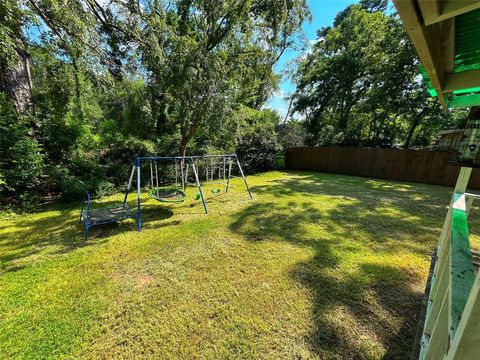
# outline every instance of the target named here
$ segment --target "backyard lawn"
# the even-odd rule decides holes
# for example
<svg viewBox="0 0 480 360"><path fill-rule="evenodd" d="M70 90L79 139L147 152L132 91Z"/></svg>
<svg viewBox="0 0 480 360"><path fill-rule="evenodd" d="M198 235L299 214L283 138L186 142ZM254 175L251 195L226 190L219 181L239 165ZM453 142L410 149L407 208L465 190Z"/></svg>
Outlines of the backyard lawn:
<svg viewBox="0 0 480 360"><path fill-rule="evenodd" d="M171 358L368 359L407 359L412 347L431 254L441 229L452 189L445 187L403 183L310 172L270 172L248 177L255 200L249 200L240 180L235 178L233 192L215 197L208 188L210 215L204 215L202 205L194 200L195 190L191 189L187 203L179 205L162 205L144 195L143 228L139 234L132 219L118 225L92 228L88 242L83 239L83 227L78 223L79 203L45 205L34 214L2 214L0 221L0 358ZM118 194L96 202L105 204L121 201L124 195ZM135 195L129 201L134 208Z"/></svg>

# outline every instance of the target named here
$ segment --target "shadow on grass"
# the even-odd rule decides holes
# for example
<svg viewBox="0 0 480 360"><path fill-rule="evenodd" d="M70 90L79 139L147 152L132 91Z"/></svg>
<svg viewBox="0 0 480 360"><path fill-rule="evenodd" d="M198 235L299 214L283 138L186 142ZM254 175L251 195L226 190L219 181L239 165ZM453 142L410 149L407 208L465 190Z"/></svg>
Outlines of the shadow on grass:
<svg viewBox="0 0 480 360"><path fill-rule="evenodd" d="M0 226L2 233L2 239L0 239L0 272L7 271L18 271L22 266L14 262L39 253L50 247L49 254L62 254L83 247L99 245L107 241L110 236L124 232L137 231L136 220L130 219L117 223L113 223L92 227L89 231L89 238L85 242L84 235L85 228L83 222L79 222L80 207L72 205L54 204L45 207L43 212L55 212L59 214L42 217L42 212L37 213L41 219L28 217L16 219L14 226L6 225ZM174 213L171 207L167 207L147 204L142 206L142 229L147 229L178 225L181 221L163 221L172 217ZM114 205L119 203L112 201L94 205L92 209Z"/></svg>
<svg viewBox="0 0 480 360"><path fill-rule="evenodd" d="M63 254L81 247L94 246L106 242L110 236L124 232L137 232L136 219L130 219L117 223L112 223L90 227L88 240L85 242L84 235L85 229L84 224L79 222L81 203L68 203L60 202L44 205L34 213L24 217L20 216L16 217L12 226L8 218L0 223L1 238L0 242L0 272L7 271L16 271L21 269L22 265L14 263L30 256L38 254L51 247L48 251L52 254ZM187 202L180 204L171 204L159 203L143 198L141 208L142 230L153 229L169 226L175 226L181 224L181 220L168 220L175 214L187 214L191 215L204 214L202 202L193 200L189 197ZM214 202L222 204L232 200L224 193L214 195L209 192L205 195L207 203ZM92 203L92 210L119 204L119 201ZM136 199L128 202L132 210L137 214ZM193 208L182 212L178 207ZM45 215L47 212L52 214Z"/></svg>
<svg viewBox="0 0 480 360"><path fill-rule="evenodd" d="M414 339L417 320L423 296L411 286L424 280L389 263L382 264L382 255L394 256L399 250L428 256L431 250L428 245L434 241L438 225L446 211L442 203L446 203L450 195L446 190L444 199L435 198L436 191L418 191L411 185L398 184L357 178L342 178L321 174L300 174L296 179L274 180L269 184L252 188L255 195L283 197L283 204L273 201L257 202L240 211L231 225L231 230L251 241L279 241L312 249L315 255L311 260L295 265L290 275L314 294L314 310L312 315L316 325L307 339L313 351L323 358L363 359L367 358L408 359ZM363 251L378 253L378 263L358 261L345 273L342 266L349 257ZM336 204L332 197L345 197ZM382 351L374 343L381 343ZM323 200L328 204L317 204ZM399 246L392 246L392 242L396 242ZM299 193L307 196L299 198Z"/></svg>
<svg viewBox="0 0 480 360"><path fill-rule="evenodd" d="M252 187L254 194L261 195L266 194L285 199L301 196L305 202L312 202L312 197L317 202L325 201L327 210L318 216L317 220L324 218L334 219L336 223L342 224L342 228L331 229L342 235L347 235L353 231L363 234L376 243L380 250L386 239L401 241L405 239L415 239L415 242L402 243L403 247L408 248L415 253L430 256L432 249L424 246L431 243L431 234L440 231L439 220L443 221L452 192L449 188L445 187L420 184L410 184L356 177L347 177L340 175L305 172L295 172L287 179L276 179L265 185ZM328 202L341 202L328 210Z"/></svg>

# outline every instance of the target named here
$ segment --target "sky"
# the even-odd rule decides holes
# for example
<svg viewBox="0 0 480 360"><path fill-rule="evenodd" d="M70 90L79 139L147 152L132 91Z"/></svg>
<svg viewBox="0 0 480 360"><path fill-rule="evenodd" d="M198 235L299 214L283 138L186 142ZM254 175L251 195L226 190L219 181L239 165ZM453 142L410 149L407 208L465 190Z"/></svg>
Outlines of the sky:
<svg viewBox="0 0 480 360"><path fill-rule="evenodd" d="M317 30L326 26L331 26L337 13L342 10L350 4L358 2L353 0L308 0L308 4L312 15L312 21L303 23L303 29L307 42L307 49L299 50L287 50L279 60L274 69L277 74L282 74L284 69L286 69L286 65L292 62L296 58L309 49L316 39ZM284 75L280 84L280 88L268 101L266 105L268 107L277 110L283 118L286 114L288 107L288 102L284 100L285 96L293 93L295 89L295 85L290 81L288 77Z"/></svg>

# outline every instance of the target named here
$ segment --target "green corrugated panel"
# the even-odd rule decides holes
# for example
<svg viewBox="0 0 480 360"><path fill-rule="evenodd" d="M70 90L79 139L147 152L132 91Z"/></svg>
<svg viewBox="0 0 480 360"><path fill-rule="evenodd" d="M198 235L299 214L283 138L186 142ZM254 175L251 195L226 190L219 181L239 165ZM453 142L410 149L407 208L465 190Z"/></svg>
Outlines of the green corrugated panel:
<svg viewBox="0 0 480 360"><path fill-rule="evenodd" d="M480 9L479 9L459 15L455 19L455 47L454 72L458 73L471 70L480 69ZM449 97L447 101L448 107L453 108L462 108L480 105L480 87L456 90Z"/></svg>
<svg viewBox="0 0 480 360"><path fill-rule="evenodd" d="M460 15L455 18L455 47L454 72L457 73L471 70L480 69L480 9ZM446 99L448 107L455 108L469 107L477 105L480 105L480 87L456 90ZM428 91L431 96L437 96L437 93L431 81L427 72L421 63L418 67L427 86Z"/></svg>
<svg viewBox="0 0 480 360"><path fill-rule="evenodd" d="M461 95L451 96L448 100L446 105L450 108L463 108L475 106L480 105L480 93L471 93L473 94Z"/></svg>
<svg viewBox="0 0 480 360"><path fill-rule="evenodd" d="M469 70L480 69L480 9L479 9L465 13L456 17L455 20L455 49L454 70L456 73Z"/></svg>

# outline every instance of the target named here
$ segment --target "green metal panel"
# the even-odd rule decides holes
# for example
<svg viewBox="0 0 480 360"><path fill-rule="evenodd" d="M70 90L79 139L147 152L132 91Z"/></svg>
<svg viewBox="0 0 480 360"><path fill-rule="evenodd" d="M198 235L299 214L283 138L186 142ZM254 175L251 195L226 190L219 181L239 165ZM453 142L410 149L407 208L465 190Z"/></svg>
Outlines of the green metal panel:
<svg viewBox="0 0 480 360"><path fill-rule="evenodd" d="M451 242L451 294L452 298L451 307L452 322L451 327L451 338L453 338L459 323L471 289L475 279L472 257L470 248L468 231L465 194L454 192L454 204L452 213Z"/></svg>
<svg viewBox="0 0 480 360"><path fill-rule="evenodd" d="M476 69L480 69L480 9L479 9L459 15L455 19L455 48L454 69L455 73Z"/></svg>
<svg viewBox="0 0 480 360"><path fill-rule="evenodd" d="M459 73L471 70L480 69L480 9L465 13L455 17L455 45L454 68L454 73ZM450 108L462 108L480 105L480 87L472 87L474 88L457 89L451 94L447 100L447 106ZM422 75L424 81L427 86L428 91L431 96L437 96L437 92L434 87L425 68L420 63L419 71Z"/></svg>
<svg viewBox="0 0 480 360"><path fill-rule="evenodd" d="M480 93L474 93L474 94L459 96L455 96L451 97L448 101L448 107L451 108L462 108L480 105Z"/></svg>

